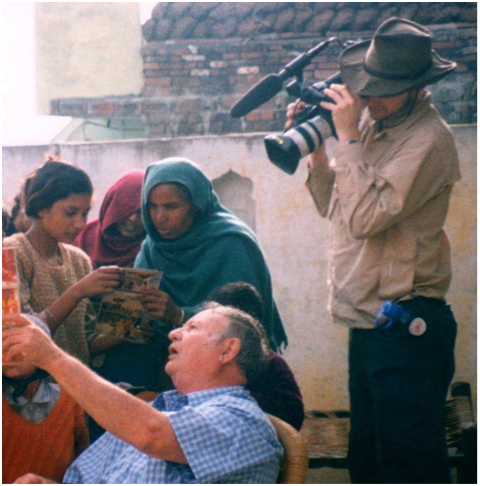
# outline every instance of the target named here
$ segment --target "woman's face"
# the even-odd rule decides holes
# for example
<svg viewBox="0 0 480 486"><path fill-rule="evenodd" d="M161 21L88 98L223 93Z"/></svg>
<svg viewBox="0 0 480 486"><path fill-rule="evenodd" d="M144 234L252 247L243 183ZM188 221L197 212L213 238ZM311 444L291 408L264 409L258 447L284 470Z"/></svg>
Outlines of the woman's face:
<svg viewBox="0 0 480 486"><path fill-rule="evenodd" d="M59 242L66 243L72 243L85 226L88 214L91 207L91 194L70 194L67 198L56 201L51 207L38 212L38 220L45 231L53 238Z"/></svg>
<svg viewBox="0 0 480 486"><path fill-rule="evenodd" d="M172 240L181 236L187 232L194 221L197 210L175 185L171 184L161 184L154 187L150 192L147 205L149 215L154 225L161 237L167 240Z"/></svg>
<svg viewBox="0 0 480 486"><path fill-rule="evenodd" d="M117 231L125 238L134 239L140 237L144 232L144 228L142 219L141 214L141 209L128 216L124 218L119 221L114 225Z"/></svg>

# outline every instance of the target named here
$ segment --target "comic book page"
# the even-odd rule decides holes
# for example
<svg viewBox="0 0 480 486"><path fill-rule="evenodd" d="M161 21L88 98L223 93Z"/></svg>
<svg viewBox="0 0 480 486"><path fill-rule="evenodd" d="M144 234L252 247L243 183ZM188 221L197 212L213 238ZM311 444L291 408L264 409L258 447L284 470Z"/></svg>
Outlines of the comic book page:
<svg viewBox="0 0 480 486"><path fill-rule="evenodd" d="M19 282L16 255L16 248L2 248L2 317L20 313Z"/></svg>
<svg viewBox="0 0 480 486"><path fill-rule="evenodd" d="M158 289L162 276L162 272L151 270L128 268L124 268L124 274L119 288L112 293L104 295L101 300L98 311L97 318L96 331L106 335L111 335L126 341L141 343L147 340L142 330L149 326L149 317L140 300L140 291L144 288L154 288Z"/></svg>

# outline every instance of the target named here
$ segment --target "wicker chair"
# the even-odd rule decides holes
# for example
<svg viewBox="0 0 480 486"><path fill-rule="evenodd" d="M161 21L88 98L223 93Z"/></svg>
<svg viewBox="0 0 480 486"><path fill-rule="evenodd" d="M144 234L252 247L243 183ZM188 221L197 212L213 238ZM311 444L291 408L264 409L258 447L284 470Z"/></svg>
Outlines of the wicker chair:
<svg viewBox="0 0 480 486"><path fill-rule="evenodd" d="M268 415L277 433L279 439L284 449L284 456L282 461L280 474L276 484L304 484L307 478L309 459L306 444L299 432L290 425L275 416Z"/></svg>

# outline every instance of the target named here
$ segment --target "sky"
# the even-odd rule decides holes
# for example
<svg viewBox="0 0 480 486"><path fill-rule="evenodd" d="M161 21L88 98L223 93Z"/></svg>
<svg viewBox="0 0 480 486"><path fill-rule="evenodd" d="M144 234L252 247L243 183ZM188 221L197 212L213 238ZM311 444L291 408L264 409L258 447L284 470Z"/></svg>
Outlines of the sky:
<svg viewBox="0 0 480 486"><path fill-rule="evenodd" d="M1 2L2 58L2 119L1 138L2 146L47 143L65 127L71 119L70 117L41 116L36 114L35 75L34 2L20 2ZM139 2L141 24L149 18L152 10L157 2Z"/></svg>

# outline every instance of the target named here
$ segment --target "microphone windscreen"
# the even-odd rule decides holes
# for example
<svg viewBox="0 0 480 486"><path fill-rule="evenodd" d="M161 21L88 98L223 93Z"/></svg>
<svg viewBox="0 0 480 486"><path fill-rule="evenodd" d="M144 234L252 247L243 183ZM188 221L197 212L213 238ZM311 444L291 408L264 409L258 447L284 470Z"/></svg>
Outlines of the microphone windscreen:
<svg viewBox="0 0 480 486"><path fill-rule="evenodd" d="M244 116L271 99L282 89L283 81L279 75L275 74L269 74L247 92L232 108L230 113L233 118L238 118Z"/></svg>

